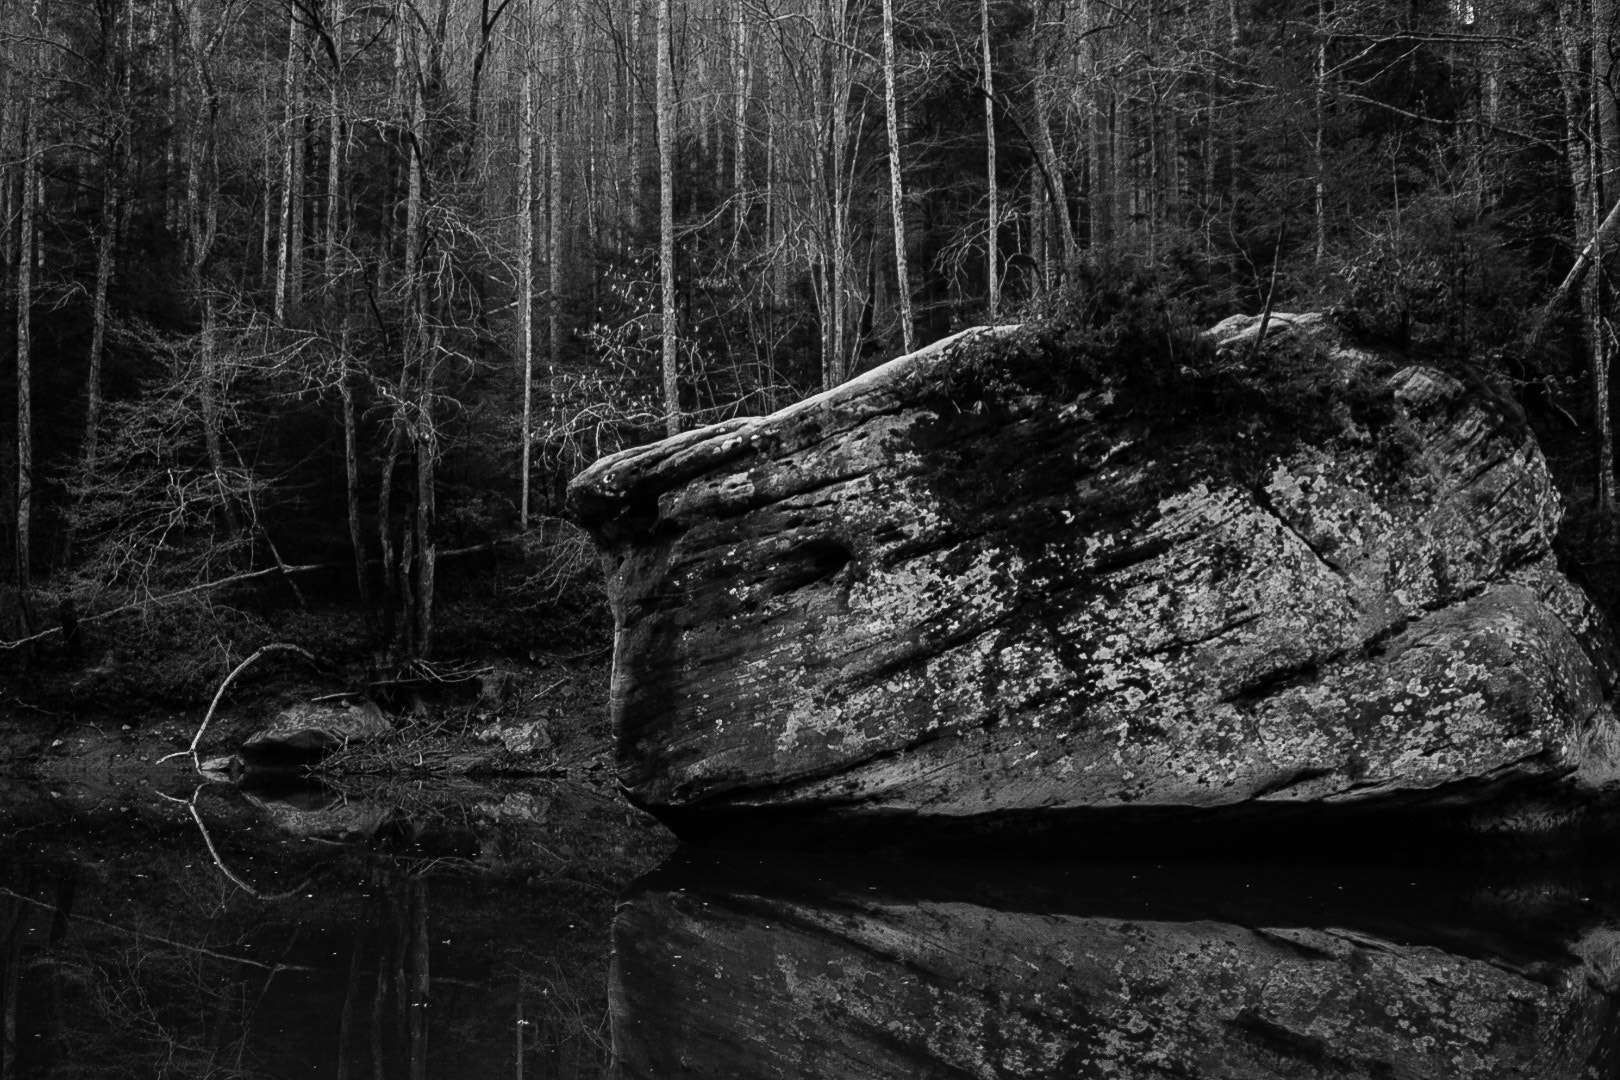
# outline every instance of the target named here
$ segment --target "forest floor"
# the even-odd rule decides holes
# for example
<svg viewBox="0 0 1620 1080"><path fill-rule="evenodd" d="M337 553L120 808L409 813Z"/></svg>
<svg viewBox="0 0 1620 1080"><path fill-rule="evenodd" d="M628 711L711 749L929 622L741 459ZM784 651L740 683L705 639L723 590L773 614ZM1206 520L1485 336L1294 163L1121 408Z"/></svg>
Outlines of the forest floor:
<svg viewBox="0 0 1620 1080"><path fill-rule="evenodd" d="M611 739L607 709L610 651L600 647L570 654L531 652L523 658L495 657L402 665L385 676L353 668L317 671L297 663L265 663L230 687L197 743L197 760L238 779L243 769L235 757L243 742L291 704L345 692L377 701L393 730L380 738L347 746L302 770L315 779L365 778L417 782L454 778L546 778L612 786ZM197 773L189 748L208 714L211 694L178 704L145 701L121 709L112 703L31 696L15 681L0 680L0 776L31 779L55 790L71 788L90 798L98 791L148 785L170 787Z"/></svg>

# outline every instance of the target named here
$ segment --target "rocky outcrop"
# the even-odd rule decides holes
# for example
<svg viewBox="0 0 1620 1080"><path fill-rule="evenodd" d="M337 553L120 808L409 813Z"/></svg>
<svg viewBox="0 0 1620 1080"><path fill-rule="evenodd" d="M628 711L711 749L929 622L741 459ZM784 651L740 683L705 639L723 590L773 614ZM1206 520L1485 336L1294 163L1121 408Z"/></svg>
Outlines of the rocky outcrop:
<svg viewBox="0 0 1620 1080"><path fill-rule="evenodd" d="M1074 819L1096 838L1123 824L1183 835L1198 823L1271 822L1302 812L1324 822L1363 812L1435 813L1471 831L1540 835L1566 824L1616 781L1617 726L1606 700L1614 649L1585 595L1560 572L1551 546L1562 512L1543 457L1510 403L1431 366L1402 366L1346 343L1324 317L1276 314L1264 356L1253 349L1257 319L1227 320L1186 364L1146 375L1094 367L1059 342L1007 328L965 332L771 416L731 421L605 458L573 482L571 504L607 552L617 637L612 694L621 781L632 798L690 832L761 808L790 808L833 828L863 823L989 825Z"/></svg>
<svg viewBox="0 0 1620 1080"><path fill-rule="evenodd" d="M1613 1074L1620 1029L1614 1005L1617 930L1612 918L1553 882L1474 894L1408 871L1384 877L1361 868L1302 876L1296 869L1167 872L1134 865L1034 872L1013 862L986 876L981 867L811 865L789 868L754 861L746 868L701 863L658 873L617 910L612 988L614 1047L626 1078L747 1076L759 1080L1076 1077L1337 1078L1593 1080Z"/></svg>

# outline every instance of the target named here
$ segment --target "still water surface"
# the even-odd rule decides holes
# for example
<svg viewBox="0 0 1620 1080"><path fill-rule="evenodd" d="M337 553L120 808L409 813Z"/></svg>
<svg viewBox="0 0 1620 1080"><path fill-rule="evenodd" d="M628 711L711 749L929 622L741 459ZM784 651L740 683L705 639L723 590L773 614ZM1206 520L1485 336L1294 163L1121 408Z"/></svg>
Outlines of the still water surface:
<svg viewBox="0 0 1620 1080"><path fill-rule="evenodd" d="M1620 1075L1620 876L1594 867L1495 873L1414 868L960 863L672 853L669 843L611 795L575 785L317 790L100 793L94 802L13 786L0 802L0 990L8 1043L0 1074L11 1077L675 1078L1374 1077L1608 1078Z"/></svg>

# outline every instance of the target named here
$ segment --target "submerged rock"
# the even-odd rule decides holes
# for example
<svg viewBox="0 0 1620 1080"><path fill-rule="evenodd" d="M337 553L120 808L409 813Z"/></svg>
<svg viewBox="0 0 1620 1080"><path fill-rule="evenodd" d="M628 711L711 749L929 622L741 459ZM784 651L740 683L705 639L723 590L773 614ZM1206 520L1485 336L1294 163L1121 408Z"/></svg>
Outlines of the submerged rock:
<svg viewBox="0 0 1620 1080"><path fill-rule="evenodd" d="M1085 826L1087 845L1158 827L1165 837L1294 819L1325 827L1368 813L1426 814L1453 830L1542 838L1567 826L1616 783L1620 731L1606 699L1615 669L1613 644L1586 596L1560 572L1551 546L1562 511L1542 454L1510 404L1429 366L1402 366L1344 343L1325 317L1273 314L1271 324L1286 340L1256 357L1257 319L1227 320L1188 367L1147 376L1096 370L1062 344L1007 328L962 333L769 417L734 420L603 459L571 485L571 505L607 552L617 637L612 695L621 782L633 799L691 834L761 823L757 809L786 809L847 839L851 827L888 823L901 839L931 825L1024 835L1056 821Z"/></svg>

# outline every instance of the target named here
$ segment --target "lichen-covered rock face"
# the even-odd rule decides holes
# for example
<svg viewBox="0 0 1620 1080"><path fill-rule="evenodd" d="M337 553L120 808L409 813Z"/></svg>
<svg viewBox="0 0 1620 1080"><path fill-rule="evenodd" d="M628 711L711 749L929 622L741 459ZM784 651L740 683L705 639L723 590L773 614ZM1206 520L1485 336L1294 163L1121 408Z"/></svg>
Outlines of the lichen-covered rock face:
<svg viewBox="0 0 1620 1080"><path fill-rule="evenodd" d="M968 331L779 413L698 430L601 461L574 481L571 503L607 551L617 635L612 697L622 784L637 802L666 813L755 806L807 808L832 819L891 814L940 822L1031 812L1121 810L1120 817L1311 806L1463 805L1522 786L1584 798L1614 781L1613 646L1583 592L1559 573L1552 548L1561 508L1539 448L1507 405L1430 367L1396 365L1344 344L1322 316L1272 315L1292 364L1312 371L1311 424L1265 406L1268 373L1254 364L1255 320L1229 320L1213 331L1215 379L1172 409L1115 381L1033 376L1017 330ZM1479 827L1530 831L1557 823L1519 809Z"/></svg>
<svg viewBox="0 0 1620 1080"><path fill-rule="evenodd" d="M939 886L924 867L907 869L922 882L862 878L834 866L821 881L723 881L687 873L652 883L620 905L614 925L613 1044L626 1078L751 1077L757 1080L1106 1077L1297 1078L1522 1078L1580 1080L1612 1075L1617 1031L1611 951L1615 928L1571 893L1528 910L1511 896L1471 897L1399 877L1379 883L1321 877L1308 893L1294 871L1231 877L1225 897L1186 871L1126 878L1139 867L1078 868L1066 879L1030 890L1009 863L993 889ZM1359 895L1352 906L1337 900L1347 887Z"/></svg>

